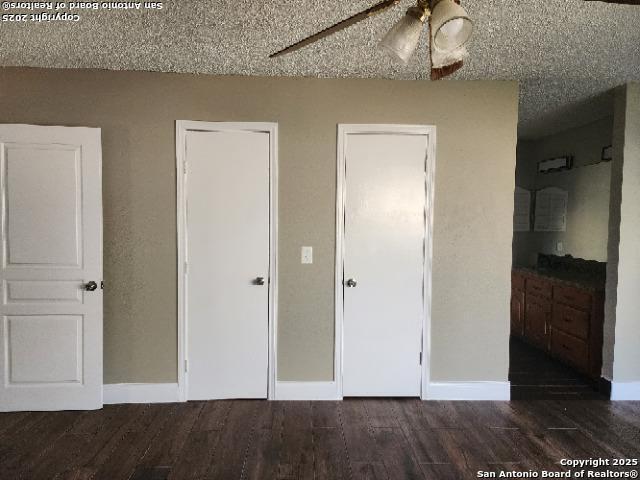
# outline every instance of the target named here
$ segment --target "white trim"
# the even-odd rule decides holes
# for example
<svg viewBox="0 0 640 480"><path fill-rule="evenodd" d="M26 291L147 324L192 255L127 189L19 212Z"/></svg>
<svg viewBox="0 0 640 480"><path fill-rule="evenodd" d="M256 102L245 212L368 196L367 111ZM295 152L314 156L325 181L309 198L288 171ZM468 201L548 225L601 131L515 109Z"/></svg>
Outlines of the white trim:
<svg viewBox="0 0 640 480"><path fill-rule="evenodd" d="M453 400L476 401L484 401L489 400L506 401L510 401L510 382L476 381L478 382L434 382L429 384L425 400Z"/></svg>
<svg viewBox="0 0 640 480"><path fill-rule="evenodd" d="M427 398L430 379L431 351L431 323L432 289L433 243L434 218L435 181L436 159L436 126L428 128L428 137L425 186L426 190L425 217L425 227L424 258L425 262L424 271L424 281L423 294L424 302L423 347L421 397L423 400Z"/></svg>
<svg viewBox="0 0 640 480"><path fill-rule="evenodd" d="M640 380L635 382L611 382L611 395L610 399L613 401L636 401L640 400Z"/></svg>
<svg viewBox="0 0 640 480"><path fill-rule="evenodd" d="M130 383L124 383L122 384L105 384L103 388L104 404L146 403L171 403L180 401L179 388L177 383L160 384Z"/></svg>
<svg viewBox="0 0 640 480"><path fill-rule="evenodd" d="M188 131L247 131L268 133L270 138L270 238L269 279L269 305L268 320L269 324L268 343L268 383L267 390L269 399L274 399L277 374L276 340L277 336L277 293L278 281L277 277L278 201L278 124L261 122L209 122L178 120L176 124L176 187L178 265L178 388L180 401L186 401L188 379L185 370L185 361L187 357L187 337L188 333L186 295L188 285L185 273L186 249L186 176L184 172L184 164L186 157L186 135Z"/></svg>
<svg viewBox="0 0 640 480"><path fill-rule="evenodd" d="M429 373L431 342L431 309L432 275L433 227L436 151L436 127L423 125L348 124L339 124L337 136L337 178L336 201L336 246L335 269L335 326L334 367L336 387L340 399L343 394L343 331L344 309L343 286L344 221L345 207L345 171L346 135L360 133L364 134L387 133L409 135L424 135L428 137L425 179L425 218L424 271L423 293L424 303L423 334L423 358L421 376L421 398L426 400L429 389L430 371Z"/></svg>
<svg viewBox="0 0 640 480"><path fill-rule="evenodd" d="M341 394L337 389L337 385L335 381L329 382L308 382L286 381L278 381L276 384L276 393L275 400L331 400L333 401L342 399Z"/></svg>

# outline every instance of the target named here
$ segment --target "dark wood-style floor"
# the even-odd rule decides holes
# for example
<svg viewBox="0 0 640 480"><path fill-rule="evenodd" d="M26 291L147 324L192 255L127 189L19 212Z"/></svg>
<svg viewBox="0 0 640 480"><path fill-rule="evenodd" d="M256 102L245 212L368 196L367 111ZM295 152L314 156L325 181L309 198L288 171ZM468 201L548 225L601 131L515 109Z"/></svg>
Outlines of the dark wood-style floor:
<svg viewBox="0 0 640 480"><path fill-rule="evenodd" d="M510 366L509 379L511 383L511 398L515 400L542 400L546 399L555 400L607 400L606 396L595 389L593 383L575 370L535 348L512 336L510 344Z"/></svg>
<svg viewBox="0 0 640 480"><path fill-rule="evenodd" d="M564 458L640 458L640 402L614 403L598 401L460 402L421 402L417 399L399 400L362 399L337 402L218 401L171 404L106 406L103 410L91 412L18 413L0 414L0 479L133 479L137 480L186 479L282 479L430 479L439 480L476 478L476 471L562 469L557 463Z"/></svg>

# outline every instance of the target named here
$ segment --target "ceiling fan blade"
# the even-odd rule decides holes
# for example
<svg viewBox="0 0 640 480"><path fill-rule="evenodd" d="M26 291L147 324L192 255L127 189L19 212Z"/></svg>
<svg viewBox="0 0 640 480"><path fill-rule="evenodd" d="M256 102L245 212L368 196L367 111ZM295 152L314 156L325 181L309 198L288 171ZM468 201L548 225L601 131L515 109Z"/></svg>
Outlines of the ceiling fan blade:
<svg viewBox="0 0 640 480"><path fill-rule="evenodd" d="M433 68L432 66L430 77L432 81L436 81L451 75L463 67L464 63L463 59L452 64L438 68Z"/></svg>
<svg viewBox="0 0 640 480"><path fill-rule="evenodd" d="M597 1L606 3L619 4L632 5L636 5L640 6L640 0L584 0L587 1Z"/></svg>
<svg viewBox="0 0 640 480"><path fill-rule="evenodd" d="M281 50L270 55L269 57L272 58L295 51L319 40L351 26L374 15L378 14L399 3L400 0L384 0L379 3L365 10L335 24L312 35L301 40Z"/></svg>

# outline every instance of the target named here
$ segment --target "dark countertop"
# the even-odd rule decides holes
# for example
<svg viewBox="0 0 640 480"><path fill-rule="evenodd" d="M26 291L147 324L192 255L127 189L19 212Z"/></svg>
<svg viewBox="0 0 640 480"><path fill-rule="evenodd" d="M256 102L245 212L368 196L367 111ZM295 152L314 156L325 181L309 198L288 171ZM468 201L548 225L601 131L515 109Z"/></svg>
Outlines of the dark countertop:
<svg viewBox="0 0 640 480"><path fill-rule="evenodd" d="M586 289L592 291L605 291L606 278L602 278L602 276L591 273L539 268L534 267L514 266L512 270L515 272L541 277L547 279L573 287Z"/></svg>

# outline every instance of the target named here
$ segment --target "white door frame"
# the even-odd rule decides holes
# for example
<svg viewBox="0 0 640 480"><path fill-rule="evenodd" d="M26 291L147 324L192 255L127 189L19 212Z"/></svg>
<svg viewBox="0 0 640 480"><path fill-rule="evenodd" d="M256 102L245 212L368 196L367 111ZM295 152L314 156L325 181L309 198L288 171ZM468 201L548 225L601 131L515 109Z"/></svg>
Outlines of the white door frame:
<svg viewBox="0 0 640 480"><path fill-rule="evenodd" d="M176 125L177 238L178 258L178 389L180 401L186 401L188 377L186 360L188 356L187 347L188 332L187 297L188 284L186 275L187 243L186 203L187 199L186 168L186 134L191 131L208 132L235 131L268 133L270 138L270 189L269 227L270 233L269 264L268 355L268 399L274 399L276 374L277 304L277 240L278 184L277 180L278 130L278 123L246 122L212 122L177 120Z"/></svg>
<svg viewBox="0 0 640 480"><path fill-rule="evenodd" d="M343 293L344 261L344 231L346 179L345 173L346 163L345 157L347 134L381 134L426 135L428 139L425 163L425 225L423 290L424 308L422 336L421 399L425 400L430 379L431 319L433 220L436 152L436 127L423 125L363 124L338 124L337 153L336 227L335 290L335 348L334 369L339 399L343 397L343 350L344 300Z"/></svg>

